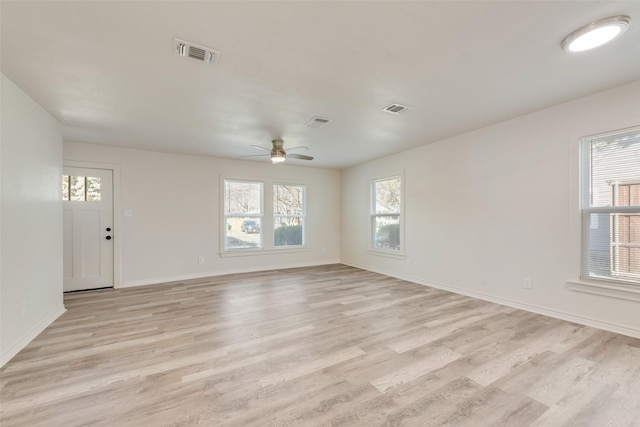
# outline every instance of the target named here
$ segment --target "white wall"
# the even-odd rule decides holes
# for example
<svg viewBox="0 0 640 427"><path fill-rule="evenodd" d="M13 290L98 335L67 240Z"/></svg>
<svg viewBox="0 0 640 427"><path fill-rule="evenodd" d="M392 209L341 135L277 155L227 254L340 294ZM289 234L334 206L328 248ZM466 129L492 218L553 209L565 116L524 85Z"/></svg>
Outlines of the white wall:
<svg viewBox="0 0 640 427"><path fill-rule="evenodd" d="M120 198L115 214L119 223L114 230L115 243L120 246L120 273L115 286L132 286L230 273L335 263L340 261L340 172L332 170L281 165L274 166L268 162L255 162L154 152L72 142L64 142L64 158L66 163L74 161L108 163L117 165L120 171L120 182L115 184L120 190ZM263 255L221 257L219 247L221 227L220 192L220 175L228 177L307 184L307 251L272 251ZM123 217L124 210L133 210L133 216ZM201 255L205 258L205 264L196 263Z"/></svg>
<svg viewBox="0 0 640 427"><path fill-rule="evenodd" d="M578 197L578 137L640 124L640 80L630 84L409 151L362 164L342 171L342 259L344 263L477 297L631 335L640 337L640 309L639 294L605 290L610 296L595 295L568 289L580 277L580 221ZM400 170L405 172L406 259L395 259L372 255L367 250L369 227L369 181ZM523 289L522 277L533 278L533 290ZM600 291L596 288L584 287L585 291Z"/></svg>
<svg viewBox="0 0 640 427"><path fill-rule="evenodd" d="M60 182L62 154L62 132L60 123L11 82L7 77L1 75L1 220L0 321L0 365L4 364L64 311L62 287L62 207Z"/></svg>

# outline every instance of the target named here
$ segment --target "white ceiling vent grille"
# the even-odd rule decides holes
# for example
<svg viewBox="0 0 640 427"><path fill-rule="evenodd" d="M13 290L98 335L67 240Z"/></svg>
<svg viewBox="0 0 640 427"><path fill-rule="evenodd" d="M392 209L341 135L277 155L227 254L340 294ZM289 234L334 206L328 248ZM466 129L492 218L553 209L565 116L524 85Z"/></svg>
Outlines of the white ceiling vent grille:
<svg viewBox="0 0 640 427"><path fill-rule="evenodd" d="M408 109L408 107L398 104L391 104L383 109L383 111L393 114L400 114L404 112Z"/></svg>
<svg viewBox="0 0 640 427"><path fill-rule="evenodd" d="M207 64L213 65L218 61L220 54L218 51L181 40L175 38L174 43L174 50L179 56L195 60Z"/></svg>
<svg viewBox="0 0 640 427"><path fill-rule="evenodd" d="M330 122L330 119L316 116L305 123L305 126L313 128L318 128L324 126Z"/></svg>

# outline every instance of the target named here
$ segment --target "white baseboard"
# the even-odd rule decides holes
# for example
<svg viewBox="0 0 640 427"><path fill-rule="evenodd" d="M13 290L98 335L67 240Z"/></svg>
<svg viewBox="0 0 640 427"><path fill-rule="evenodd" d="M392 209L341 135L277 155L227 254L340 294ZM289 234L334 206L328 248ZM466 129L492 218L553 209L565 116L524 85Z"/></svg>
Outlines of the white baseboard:
<svg viewBox="0 0 640 427"><path fill-rule="evenodd" d="M399 274L343 261L343 264L415 283L487 301L555 318L628 336L636 338L640 338L640 330L623 325L613 323L556 310L546 308L535 305L523 303L487 294L472 291L445 284L426 281L415 277Z"/></svg>
<svg viewBox="0 0 640 427"><path fill-rule="evenodd" d="M339 264L340 260L333 260L317 263L296 263L277 265L271 265L254 268L249 267L243 268L222 270L173 276L168 276L123 282L115 288L125 288L151 285L170 282L181 281L234 274L249 273L282 269L311 267L334 264Z"/></svg>
<svg viewBox="0 0 640 427"><path fill-rule="evenodd" d="M7 350L2 352L0 359L0 367L4 366L8 362L51 324L66 311L66 307L62 306L42 320L34 327Z"/></svg>

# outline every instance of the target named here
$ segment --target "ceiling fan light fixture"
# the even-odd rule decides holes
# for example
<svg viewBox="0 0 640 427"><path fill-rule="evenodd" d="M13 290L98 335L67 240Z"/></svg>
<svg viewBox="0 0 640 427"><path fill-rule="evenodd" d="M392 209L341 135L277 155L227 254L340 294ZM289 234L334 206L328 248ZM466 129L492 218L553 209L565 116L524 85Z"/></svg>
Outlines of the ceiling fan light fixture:
<svg viewBox="0 0 640 427"><path fill-rule="evenodd" d="M619 15L598 20L590 23L574 31L566 37L561 44L563 50L567 52L579 52L589 50L595 48L604 44L623 34L629 26L631 19L627 16Z"/></svg>
<svg viewBox="0 0 640 427"><path fill-rule="evenodd" d="M273 164L276 164L284 162L286 159L286 154L283 152L277 151L271 153L271 160Z"/></svg>

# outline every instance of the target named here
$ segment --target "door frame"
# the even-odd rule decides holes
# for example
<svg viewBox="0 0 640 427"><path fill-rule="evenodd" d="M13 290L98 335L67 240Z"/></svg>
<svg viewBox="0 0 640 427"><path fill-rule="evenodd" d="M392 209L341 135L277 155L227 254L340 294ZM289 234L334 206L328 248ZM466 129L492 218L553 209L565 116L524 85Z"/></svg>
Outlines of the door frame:
<svg viewBox="0 0 640 427"><path fill-rule="evenodd" d="M69 160L63 159L63 167L73 167L93 169L102 169L111 171L113 181L112 186L113 196L112 201L114 238L113 243L113 288L116 289L121 286L121 234L120 196L120 164L79 161Z"/></svg>

